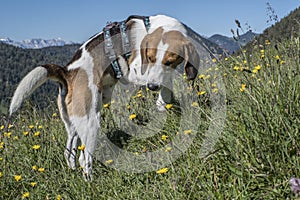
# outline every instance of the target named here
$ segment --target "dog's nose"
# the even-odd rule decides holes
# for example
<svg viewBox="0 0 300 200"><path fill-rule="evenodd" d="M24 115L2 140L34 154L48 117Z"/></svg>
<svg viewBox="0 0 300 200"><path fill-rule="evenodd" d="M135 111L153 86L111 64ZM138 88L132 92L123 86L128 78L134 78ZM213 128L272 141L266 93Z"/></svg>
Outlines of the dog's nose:
<svg viewBox="0 0 300 200"><path fill-rule="evenodd" d="M151 83L147 83L147 87L151 90L154 91L158 91L160 89L160 85L159 84Z"/></svg>

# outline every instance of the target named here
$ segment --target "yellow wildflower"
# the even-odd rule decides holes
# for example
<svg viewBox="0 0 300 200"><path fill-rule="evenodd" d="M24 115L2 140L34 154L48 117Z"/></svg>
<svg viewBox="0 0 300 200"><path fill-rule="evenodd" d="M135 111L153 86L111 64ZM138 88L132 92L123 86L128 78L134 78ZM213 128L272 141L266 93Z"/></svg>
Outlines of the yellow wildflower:
<svg viewBox="0 0 300 200"><path fill-rule="evenodd" d="M8 138L10 138L12 133L10 132L5 132L4 135L5 136Z"/></svg>
<svg viewBox="0 0 300 200"><path fill-rule="evenodd" d="M280 60L280 56L278 55L276 55L275 58L276 60Z"/></svg>
<svg viewBox="0 0 300 200"><path fill-rule="evenodd" d="M208 79L212 76L208 75L204 77L204 79Z"/></svg>
<svg viewBox="0 0 300 200"><path fill-rule="evenodd" d="M200 79L204 79L205 75L203 74L201 74L197 77Z"/></svg>
<svg viewBox="0 0 300 200"><path fill-rule="evenodd" d="M161 138L163 141L167 140L168 136L164 135L162 135Z"/></svg>
<svg viewBox="0 0 300 200"><path fill-rule="evenodd" d="M0 161L4 160L2 159L4 158L0 157Z"/></svg>
<svg viewBox="0 0 300 200"><path fill-rule="evenodd" d="M260 64L259 66L258 64L252 71L252 73L257 73L261 68Z"/></svg>
<svg viewBox="0 0 300 200"><path fill-rule="evenodd" d="M36 182L32 182L29 184L33 187L35 187L37 183Z"/></svg>
<svg viewBox="0 0 300 200"><path fill-rule="evenodd" d="M218 88L215 88L211 91L214 93L218 93Z"/></svg>
<svg viewBox="0 0 300 200"><path fill-rule="evenodd" d="M8 129L12 128L13 126L14 125L10 124L8 125Z"/></svg>
<svg viewBox="0 0 300 200"><path fill-rule="evenodd" d="M129 117L130 120L132 120L136 118L138 116L135 114L131 114Z"/></svg>
<svg viewBox="0 0 300 200"><path fill-rule="evenodd" d="M163 168L155 172L158 174L163 174L167 172L168 172L169 169L167 168Z"/></svg>
<svg viewBox="0 0 300 200"><path fill-rule="evenodd" d="M57 113L53 113L52 116L53 117L57 117Z"/></svg>
<svg viewBox="0 0 300 200"><path fill-rule="evenodd" d="M113 163L113 160L111 159L107 160L104 162L109 165L109 164Z"/></svg>
<svg viewBox="0 0 300 200"><path fill-rule="evenodd" d="M172 104L168 104L165 106L167 109L171 109L173 105Z"/></svg>
<svg viewBox="0 0 300 200"><path fill-rule="evenodd" d="M109 108L110 105L107 103L103 105L103 108Z"/></svg>
<svg viewBox="0 0 300 200"><path fill-rule="evenodd" d="M185 129L184 134L191 134L192 132L191 128L190 130L186 130Z"/></svg>
<svg viewBox="0 0 300 200"><path fill-rule="evenodd" d="M25 192L22 196L24 198L29 198L30 197L30 193L29 192Z"/></svg>
<svg viewBox="0 0 300 200"><path fill-rule="evenodd" d="M29 129L33 129L34 127L34 125L29 125L29 127L28 125Z"/></svg>
<svg viewBox="0 0 300 200"><path fill-rule="evenodd" d="M0 126L0 130L2 130L6 127L3 125L2 125Z"/></svg>
<svg viewBox="0 0 300 200"><path fill-rule="evenodd" d="M192 107L198 107L199 106L198 102L192 102Z"/></svg>
<svg viewBox="0 0 300 200"><path fill-rule="evenodd" d="M38 129L43 129L43 127L44 126L40 125L39 124Z"/></svg>
<svg viewBox="0 0 300 200"><path fill-rule="evenodd" d="M45 168L38 168L39 173L40 172L44 172L45 170Z"/></svg>
<svg viewBox="0 0 300 200"><path fill-rule="evenodd" d="M170 152L172 149L172 147L166 147L165 152Z"/></svg>
<svg viewBox="0 0 300 200"><path fill-rule="evenodd" d="M0 149L3 149L4 147L4 142L0 142Z"/></svg>
<svg viewBox="0 0 300 200"><path fill-rule="evenodd" d="M242 92L244 92L246 88L246 84L242 84L240 90Z"/></svg>
<svg viewBox="0 0 300 200"><path fill-rule="evenodd" d="M57 195L56 200L61 200L62 199L61 195Z"/></svg>
<svg viewBox="0 0 300 200"><path fill-rule="evenodd" d="M199 91L197 94L198 96L203 95L207 92L205 91Z"/></svg>
<svg viewBox="0 0 300 200"><path fill-rule="evenodd" d="M214 57L212 60L213 63L216 63L217 61L216 57L215 59Z"/></svg>
<svg viewBox="0 0 300 200"><path fill-rule="evenodd" d="M41 149L39 148L42 146L38 145L33 145L32 149L33 148L35 150Z"/></svg>
<svg viewBox="0 0 300 200"><path fill-rule="evenodd" d="M15 175L14 178L17 182L21 180L22 176L21 178L21 175Z"/></svg>
<svg viewBox="0 0 300 200"><path fill-rule="evenodd" d="M235 66L234 65L233 70L237 71L241 69L237 66Z"/></svg>
<svg viewBox="0 0 300 200"><path fill-rule="evenodd" d="M83 151L85 149L85 145L81 144L83 145L78 146L78 150Z"/></svg>
<svg viewBox="0 0 300 200"><path fill-rule="evenodd" d="M25 136L26 136L30 133L28 131L24 131L23 134Z"/></svg>
<svg viewBox="0 0 300 200"><path fill-rule="evenodd" d="M40 132L38 131L34 133L34 137L35 135L36 137L40 135Z"/></svg>
<svg viewBox="0 0 300 200"><path fill-rule="evenodd" d="M32 167L33 170L37 170L39 168L35 165L33 166Z"/></svg>

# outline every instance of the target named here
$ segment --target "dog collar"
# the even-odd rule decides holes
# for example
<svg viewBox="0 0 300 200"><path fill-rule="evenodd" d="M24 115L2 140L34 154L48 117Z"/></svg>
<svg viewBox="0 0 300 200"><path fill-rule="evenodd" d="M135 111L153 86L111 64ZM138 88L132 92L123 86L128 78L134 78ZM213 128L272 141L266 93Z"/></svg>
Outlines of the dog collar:
<svg viewBox="0 0 300 200"><path fill-rule="evenodd" d="M123 74L115 52L114 49L113 43L111 37L111 29L115 29L115 28L119 27L121 36L122 46L123 52L125 52L124 56L127 61L131 54L131 48L129 38L127 32L126 22L131 18L142 18L135 16L131 16L126 20L119 22L113 22L115 23L109 22L103 29L104 38L105 44L105 51L115 73L115 78L119 79L123 77ZM151 24L150 25L150 20L148 16L143 16L145 17L142 17L145 27L147 31L147 33L150 28Z"/></svg>
<svg viewBox="0 0 300 200"><path fill-rule="evenodd" d="M151 24L150 25L150 20L148 16L147 16L143 18L143 21L147 31L147 33L150 28Z"/></svg>
<svg viewBox="0 0 300 200"><path fill-rule="evenodd" d="M117 23L108 23L103 29L104 38L105 44L105 51L109 59L112 66L113 70L115 73L115 77L118 79L122 78L123 74L121 70L121 68L118 61L116 54L114 50L113 42L112 41L110 32L111 30L112 29L116 27Z"/></svg>

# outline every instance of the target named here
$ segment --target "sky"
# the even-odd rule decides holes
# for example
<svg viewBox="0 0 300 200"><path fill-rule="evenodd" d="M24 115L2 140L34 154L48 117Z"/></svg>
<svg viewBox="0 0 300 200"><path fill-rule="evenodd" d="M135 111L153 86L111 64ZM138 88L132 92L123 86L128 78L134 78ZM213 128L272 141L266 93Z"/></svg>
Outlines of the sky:
<svg viewBox="0 0 300 200"><path fill-rule="evenodd" d="M210 36L214 34L220 34L228 36L232 36L230 29L236 29L235 19L239 20L245 31L250 27L252 31L260 33L273 23L267 23L268 18L267 5L268 1L280 20L287 15L293 10L300 6L300 0L147 0L129 0L125 1L117 0L20 0L0 0L0 38L8 37L17 41L36 38L49 39L60 38L67 41L79 42L83 42L96 33L101 31L108 21L121 21L134 14L139 15L147 15L164 14L176 18L186 24L200 34L204 36Z"/></svg>

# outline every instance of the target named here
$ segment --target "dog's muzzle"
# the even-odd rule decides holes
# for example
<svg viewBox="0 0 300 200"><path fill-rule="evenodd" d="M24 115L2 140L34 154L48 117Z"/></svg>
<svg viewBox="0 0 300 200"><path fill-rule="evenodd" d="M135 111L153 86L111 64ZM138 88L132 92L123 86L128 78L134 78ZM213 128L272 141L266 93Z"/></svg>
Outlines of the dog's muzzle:
<svg viewBox="0 0 300 200"><path fill-rule="evenodd" d="M147 83L147 88L148 88L152 91L157 91L162 87L158 84L152 83Z"/></svg>

